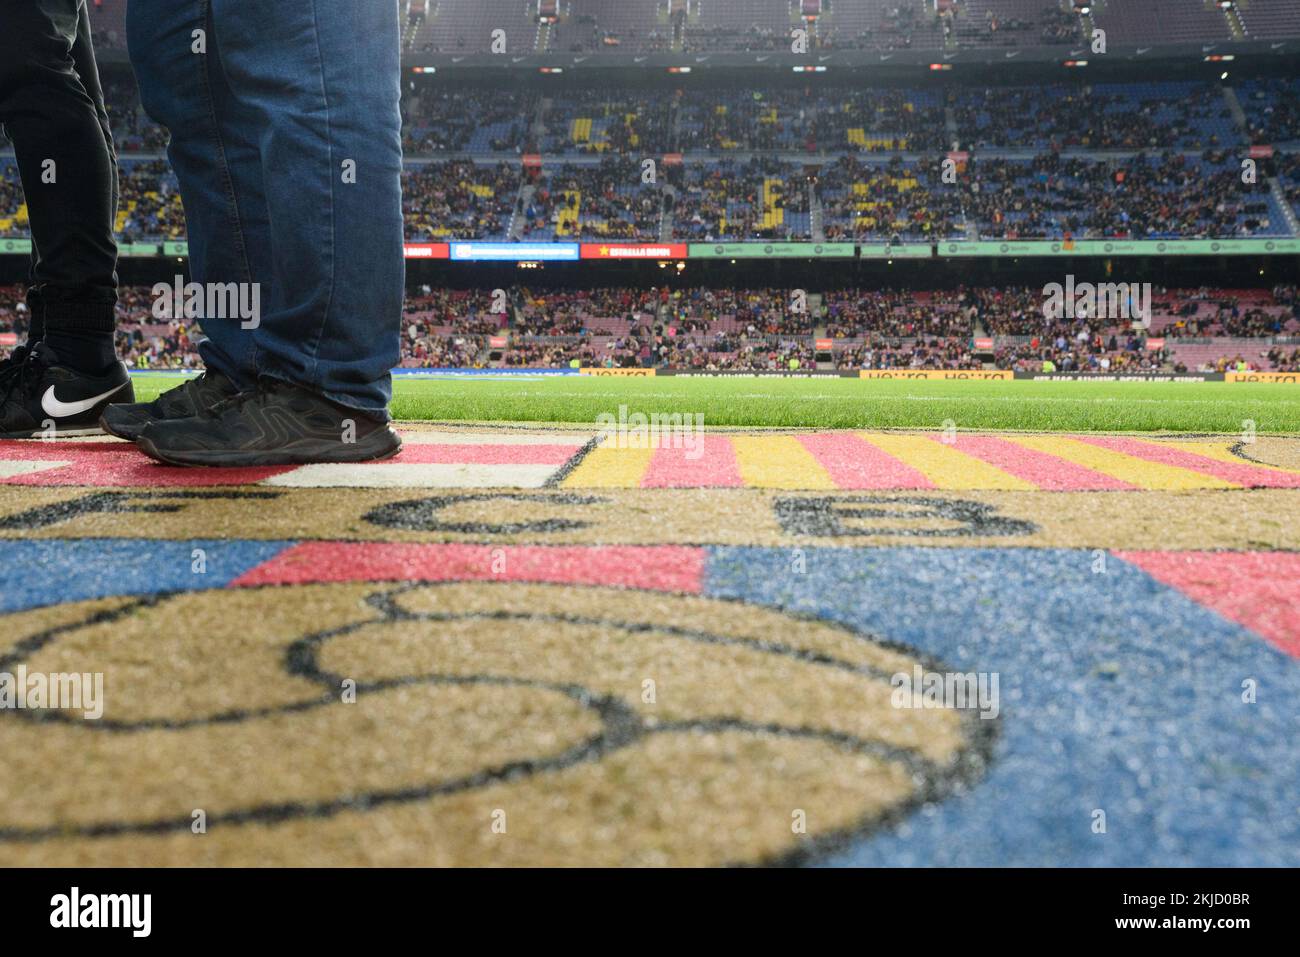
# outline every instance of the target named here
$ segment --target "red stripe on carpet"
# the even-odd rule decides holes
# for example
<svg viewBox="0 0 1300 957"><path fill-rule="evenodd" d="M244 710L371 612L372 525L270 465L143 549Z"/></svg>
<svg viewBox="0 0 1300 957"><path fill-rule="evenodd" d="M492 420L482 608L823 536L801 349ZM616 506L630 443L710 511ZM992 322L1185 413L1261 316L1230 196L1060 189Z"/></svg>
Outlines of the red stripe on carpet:
<svg viewBox="0 0 1300 957"><path fill-rule="evenodd" d="M1244 461L1239 464L1226 462L1180 449L1132 438L1099 436L1073 436L1081 441L1146 460L1187 469L1249 487L1284 488L1300 488L1300 474L1282 472L1256 466Z"/></svg>
<svg viewBox="0 0 1300 957"><path fill-rule="evenodd" d="M1016 444L995 436L958 434L952 447L1037 486L1041 489L1052 491L1116 491L1137 489L1134 485L1067 460Z"/></svg>
<svg viewBox="0 0 1300 957"><path fill-rule="evenodd" d="M1263 552L1247 553L1205 552L1119 551L1114 554L1142 569L1159 581L1176 588L1192 599L1260 635L1288 655L1300 658L1300 554Z"/></svg>
<svg viewBox="0 0 1300 957"><path fill-rule="evenodd" d="M148 458L132 444L121 442L28 442L0 442L0 460L33 461L67 461L71 464L58 468L0 479L0 484L46 486L89 486L170 487L250 484L291 470L297 466L242 468L184 468L161 465Z"/></svg>
<svg viewBox="0 0 1300 957"><path fill-rule="evenodd" d="M641 482L642 487L675 488L708 487L743 487L744 483L738 468L734 446L727 436L697 436L695 449L661 447L654 451L648 468ZM699 444L702 440L702 451Z"/></svg>
<svg viewBox="0 0 1300 957"><path fill-rule="evenodd" d="M288 549L236 579L232 586L245 586L357 581L509 581L612 586L692 593L701 592L706 556L702 548L673 546L493 546L454 543L444 544L329 542L305 542Z"/></svg>
<svg viewBox="0 0 1300 957"><path fill-rule="evenodd" d="M841 489L934 489L934 483L922 473L856 435L845 433L801 435L797 438L828 474L833 482Z"/></svg>
<svg viewBox="0 0 1300 957"><path fill-rule="evenodd" d="M580 447L579 445L539 444L458 444L412 443L407 442L397 457L372 464L398 463L413 464L437 464L536 465L561 465L568 461Z"/></svg>

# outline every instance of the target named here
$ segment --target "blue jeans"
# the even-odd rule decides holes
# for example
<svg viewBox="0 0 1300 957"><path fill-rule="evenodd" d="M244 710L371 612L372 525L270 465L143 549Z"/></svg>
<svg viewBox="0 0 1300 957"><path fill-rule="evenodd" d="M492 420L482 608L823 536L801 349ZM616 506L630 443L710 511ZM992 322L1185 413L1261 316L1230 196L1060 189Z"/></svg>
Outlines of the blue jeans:
<svg viewBox="0 0 1300 957"><path fill-rule="evenodd" d="M258 283L261 300L260 325L246 329L238 318L205 320L200 351L206 365L246 387L263 374L305 386L349 407L386 418L391 391L390 370L399 360L404 271L401 196L400 44L397 0L130 0L127 19L129 49L145 111L170 132L169 158L178 180L186 216L192 281L200 283ZM207 51L195 52L197 30Z"/></svg>

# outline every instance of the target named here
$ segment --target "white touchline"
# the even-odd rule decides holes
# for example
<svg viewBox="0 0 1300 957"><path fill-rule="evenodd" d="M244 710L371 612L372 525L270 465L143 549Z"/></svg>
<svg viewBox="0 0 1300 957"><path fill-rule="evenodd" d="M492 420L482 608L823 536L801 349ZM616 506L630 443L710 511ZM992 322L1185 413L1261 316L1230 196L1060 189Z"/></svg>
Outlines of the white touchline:
<svg viewBox="0 0 1300 957"><path fill-rule="evenodd" d="M119 391L124 387L125 383L92 398L70 402L62 402L55 395L55 386L51 385L42 398L42 408L46 414L56 417L65 417L79 414L88 411L101 401Z"/></svg>

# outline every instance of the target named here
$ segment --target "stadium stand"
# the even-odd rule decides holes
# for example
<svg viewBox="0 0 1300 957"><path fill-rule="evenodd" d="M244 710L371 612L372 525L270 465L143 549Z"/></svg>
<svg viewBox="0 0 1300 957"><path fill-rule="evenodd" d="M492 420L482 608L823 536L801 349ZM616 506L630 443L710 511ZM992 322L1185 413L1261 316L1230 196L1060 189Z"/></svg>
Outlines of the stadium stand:
<svg viewBox="0 0 1300 957"><path fill-rule="evenodd" d="M663 149L670 144L670 101L645 97L644 91L603 86L597 89L555 95L547 98L538 145L547 154L585 154Z"/></svg>
<svg viewBox="0 0 1300 957"><path fill-rule="evenodd" d="M817 47L824 49L859 49L885 51L900 49L939 49L944 43L944 24L923 2L898 2L894 0L837 0L830 5L823 4L824 13L815 22Z"/></svg>
<svg viewBox="0 0 1300 957"><path fill-rule="evenodd" d="M992 238L1080 238L1117 237L1141 239L1290 235L1290 226L1274 195L1265 183L1243 184L1239 158L1210 152L1200 157L1181 153L1141 154L1125 159L1097 159L1046 153L1029 160L973 160L960 186L966 213L977 221L980 236Z"/></svg>
<svg viewBox="0 0 1300 957"><path fill-rule="evenodd" d="M688 27L685 36L685 48L694 51L727 49L732 50L760 51L790 48L791 7L787 0L708 0L700 3L697 20Z"/></svg>
<svg viewBox="0 0 1300 957"><path fill-rule="evenodd" d="M1098 27L1105 30L1110 43L1176 43L1232 40L1232 33L1228 19L1219 7L1196 0L1142 0L1127 3L1107 0L1099 3L1093 19Z"/></svg>
<svg viewBox="0 0 1300 957"><path fill-rule="evenodd" d="M448 83L440 75L404 89L404 206L409 240L939 243L945 241L1282 238L1300 235L1300 80L1240 78L1224 84L1193 80L1002 85L763 83L662 86L653 94L624 80L587 87ZM994 339L993 362L1004 368L1147 369L1295 368L1300 356L1296 289L1161 291L1150 330L1044 319L1041 290L1010 285L956 290L854 289L830 282L809 314L789 315L782 289L511 289L508 314L491 314L481 292L415 290L408 301L403 364L416 367L543 364L680 365L692 368L781 368L818 363L812 340L830 338L832 367L977 368L987 359L971 352L974 336ZM1085 13L1053 0L957 0L937 6L920 0L826 0L808 21L789 0L626 0L569 0L554 24L537 22L535 5L519 0L401 0L407 52L485 52L495 28L505 29L508 51L703 52L782 50L792 27L807 27L812 45L822 50L994 49L1079 43L1097 26L1115 43L1202 42L1300 35L1300 0L1243 0L1230 10L1196 0L1100 0ZM122 165L117 235L126 244L184 240L184 217L162 130L144 115L130 79L110 71L105 92ZM188 368L196 364L192 323L154 317L147 287L123 288L121 347L139 367ZM11 150L0 151L0 239L29 239L26 208ZM123 45L125 0L95 0L91 13L98 39L109 49ZM17 337L26 326L17 289L0 291L0 336ZM1242 182L1241 157L1250 145L1275 147L1256 182ZM961 150L956 178L945 174L948 150ZM646 156L659 160L653 178L643 176Z"/></svg>
<svg viewBox="0 0 1300 957"><path fill-rule="evenodd" d="M682 195L678 202L675 223L675 235L679 238L703 240L809 239L812 233L805 176L798 165L777 160L754 158L744 162L732 160L692 165L686 169Z"/></svg>
<svg viewBox="0 0 1300 957"><path fill-rule="evenodd" d="M554 26L550 49L579 53L596 51L659 52L671 49L673 44L674 25L667 16L660 17L661 4L654 2L626 2L610 3L605 0L571 0L568 19Z"/></svg>
<svg viewBox="0 0 1300 957"><path fill-rule="evenodd" d="M1080 16L1058 4L1053 4L1040 0L967 0L956 5L955 33L958 44L968 46L1021 46L1035 44L1065 44L1081 42L1084 36Z"/></svg>
<svg viewBox="0 0 1300 957"><path fill-rule="evenodd" d="M964 144L973 148L1108 149L1180 148L1201 150L1240 144L1245 140L1220 89L1204 82L1154 82L1065 86L1056 84L1027 87L1001 87L962 91L954 95L953 112Z"/></svg>
<svg viewBox="0 0 1300 957"><path fill-rule="evenodd" d="M1278 164L1280 178L1285 196L1296 216L1300 218L1300 154L1295 153L1283 154L1279 159Z"/></svg>
<svg viewBox="0 0 1300 957"><path fill-rule="evenodd" d="M836 288L817 293L814 307L802 315L789 311L790 291L776 288L612 287L557 289L509 288L506 313L494 313L492 296L484 290L414 288L404 305L403 368L566 366L574 359L590 365L665 366L700 369L785 369L793 358L805 369L817 365L815 338L832 338L832 366L837 369L878 368L977 369L985 366L973 347L974 336L988 336L995 346L994 367L1036 371L1047 358L1061 371L1221 371L1239 361L1251 369L1293 371L1300 367L1300 294L1293 284L1270 289L1180 289L1156 291L1150 330L1086 318L1064 320L1045 317L1041 289L1007 286L932 290ZM118 346L125 361L141 369L193 369L200 365L195 347L200 335L192 321L156 314L150 286L123 286L120 296ZM27 331L27 314L21 287L0 287L0 342L11 343Z"/></svg>
<svg viewBox="0 0 1300 957"><path fill-rule="evenodd" d="M407 237L418 240L465 239L493 240L506 238L512 221L520 180L520 167L502 163L477 163L469 161L431 162L407 169L403 176L403 205Z"/></svg>
<svg viewBox="0 0 1300 957"><path fill-rule="evenodd" d="M1094 27L1104 29L1112 44L1200 43L1282 39L1300 36L1300 0L1239 0L1228 9L1204 0L1096 0L1084 16L1067 0L951 0L937 5L926 0L823 0L820 13L810 22L800 21L801 4L787 0L575 0L559 4L560 18L554 25L537 22L536 4L521 0L400 0L403 19L402 43L408 54L446 53L466 54L490 51L493 29L504 30L508 53L562 53L729 52L783 49L789 46L791 28L806 26L813 48L872 50L990 49L1064 45L1080 42ZM89 0L96 45L104 49L125 48L125 12L127 0Z"/></svg>
<svg viewBox="0 0 1300 957"><path fill-rule="evenodd" d="M1251 142L1277 145L1300 142L1300 81L1292 79L1247 80L1236 87L1236 95L1246 117Z"/></svg>
<svg viewBox="0 0 1300 957"><path fill-rule="evenodd" d="M1266 39L1281 39L1295 36L1300 28L1300 0L1242 0L1236 7L1236 13L1240 18L1246 36L1251 38Z"/></svg>
<svg viewBox="0 0 1300 957"><path fill-rule="evenodd" d="M529 92L510 89L479 90L423 88L403 97L403 148L406 155L428 155L449 152L475 154L502 152L519 152L529 146L529 128L536 105L535 98Z"/></svg>
<svg viewBox="0 0 1300 957"><path fill-rule="evenodd" d="M1275 193L1266 175L1253 185L1240 182L1238 153L1247 142L1281 144L1300 139L1299 87L1291 80L1250 80L1234 90L1243 124L1223 87L1192 81L963 89L843 86L691 89L648 98L624 86L546 96L510 87L450 91L433 83L408 91L405 106L407 212L411 239L458 238L788 239L985 237L990 238L1226 238L1291 235L1294 228L1283 199L1294 183L1282 175ZM131 84L118 80L109 87L109 103L122 156L123 228L134 241L183 238L175 182L165 167L163 131L142 115ZM25 211L12 159L0 154L0 236L26 237ZM942 180L937 158L955 144L972 153L955 183ZM641 158L681 153L681 166L662 162L651 182L642 182ZM541 168L524 166L522 156L537 152Z"/></svg>
<svg viewBox="0 0 1300 957"><path fill-rule="evenodd" d="M505 53L521 53L545 48L545 30L528 11L528 5L517 0L431 0L427 3L414 0L407 7L407 28L403 41L406 49L417 52L473 53L492 50L493 31L502 30Z"/></svg>
<svg viewBox="0 0 1300 957"><path fill-rule="evenodd" d="M896 157L882 164L867 163L851 156L841 158L821 172L817 189L823 212L824 233L827 240L887 240L914 242L962 237L967 231L960 190L942 181L941 159L937 158L907 163Z"/></svg>
<svg viewBox="0 0 1300 957"><path fill-rule="evenodd" d="M531 241L561 239L658 239L661 227L662 195L657 184L646 184L641 180L639 164L631 160L611 157L594 166L570 164L546 169L532 181L533 187L523 207L523 223L518 235Z"/></svg>

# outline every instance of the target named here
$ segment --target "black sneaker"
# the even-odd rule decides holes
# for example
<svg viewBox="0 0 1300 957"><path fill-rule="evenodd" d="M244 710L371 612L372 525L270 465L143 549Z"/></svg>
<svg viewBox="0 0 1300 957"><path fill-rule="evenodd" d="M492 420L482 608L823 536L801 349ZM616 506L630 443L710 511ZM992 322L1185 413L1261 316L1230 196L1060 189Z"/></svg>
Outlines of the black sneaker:
<svg viewBox="0 0 1300 957"><path fill-rule="evenodd" d="M238 394L239 390L233 381L220 372L209 370L161 394L149 403L112 403L104 411L99 423L105 431L120 438L135 441L148 423L154 421L187 418L212 408L221 402Z"/></svg>
<svg viewBox="0 0 1300 957"><path fill-rule="evenodd" d="M141 450L154 459L173 465L235 467L295 464L363 462L391 457L401 450L401 440L388 423L330 401L308 389L264 376L255 387L190 418L151 421L136 440Z"/></svg>
<svg viewBox="0 0 1300 957"><path fill-rule="evenodd" d="M98 418L111 401L131 401L135 396L126 366L119 362L102 375L92 376L60 364L57 355L42 342L31 347L18 363L0 371L0 438L28 438L48 434L68 436L99 434Z"/></svg>
<svg viewBox="0 0 1300 957"><path fill-rule="evenodd" d="M22 365L30 351L29 346L24 345L20 346L15 346L7 357L0 361L0 381L3 381L13 371Z"/></svg>

